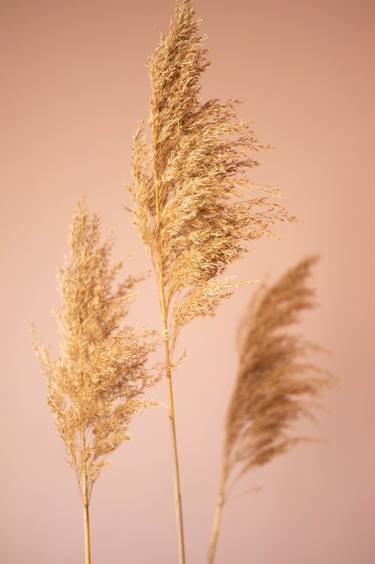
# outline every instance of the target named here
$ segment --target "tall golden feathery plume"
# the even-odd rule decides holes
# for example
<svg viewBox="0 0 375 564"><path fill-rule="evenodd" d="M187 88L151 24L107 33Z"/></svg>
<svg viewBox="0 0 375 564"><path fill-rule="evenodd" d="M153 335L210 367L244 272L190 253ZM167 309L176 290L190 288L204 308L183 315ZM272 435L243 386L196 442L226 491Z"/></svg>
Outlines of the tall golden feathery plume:
<svg viewBox="0 0 375 564"><path fill-rule="evenodd" d="M85 563L90 564L91 559L89 515L89 505L92 488L106 462L106 457L124 441L129 439L128 426L134 414L141 412L152 403L142 398L144 390L157 380L147 365L149 355L155 348L155 332L121 325L136 293L135 288L144 276L129 276L113 290L115 280L122 267L121 261L110 266L110 255L113 244L111 237L102 244L100 240L100 218L88 213L84 198L78 203L70 230L69 241L70 252L59 275L59 288L63 301L62 310L56 314L60 347L60 357L54 360L47 348L43 346L34 328L34 347L48 384L48 403L55 417L57 429L64 442L68 461L76 474L83 506L85 549Z"/></svg>
<svg viewBox="0 0 375 564"><path fill-rule="evenodd" d="M241 284L233 278L219 278L229 265L246 252L246 243L271 234L272 224L293 220L275 198L278 194L277 190L255 184L247 178L246 172L259 164L250 154L268 148L260 143L249 125L237 119L236 113L237 101L200 100L200 78L209 64L199 31L199 24L190 0L177 1L175 14L168 33L162 37L148 64L152 90L150 106L150 144L147 140L145 124L141 124L134 138L132 169L133 184L129 189L135 204L134 221L151 255L159 290L165 363L169 402L169 415L174 469L176 513L180 564L185 562L180 478L178 463L175 415L172 380L173 355L176 340L183 326L198 316L213 316L220 301L231 296L235 288Z"/></svg>
<svg viewBox="0 0 375 564"><path fill-rule="evenodd" d="M288 329L299 322L301 313L314 307L314 291L307 283L318 257L308 257L286 272L277 283L270 287L264 284L257 292L250 304L240 326L238 338L239 363L236 381L226 418L221 481L219 487L208 557L209 564L214 563L223 507L227 497L228 480L235 475L239 477L253 468L262 466L278 455L286 452L297 443L307 439L292 435L293 424L302 417L311 417L317 404L316 399L324 388L331 385L334 380L330 374L316 366L309 357L320 348Z"/></svg>

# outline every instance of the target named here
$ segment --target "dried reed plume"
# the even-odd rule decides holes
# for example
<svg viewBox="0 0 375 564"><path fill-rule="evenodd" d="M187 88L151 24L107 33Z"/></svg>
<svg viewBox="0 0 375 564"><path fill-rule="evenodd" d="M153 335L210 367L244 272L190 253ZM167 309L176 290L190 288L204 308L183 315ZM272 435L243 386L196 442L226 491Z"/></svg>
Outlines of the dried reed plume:
<svg viewBox="0 0 375 564"><path fill-rule="evenodd" d="M270 287L263 285L258 291L251 302L240 326L238 341L239 364L235 386L226 416L224 448L221 480L219 488L208 558L210 564L214 561L223 506L226 500L228 479L235 475L239 477L253 468L262 466L278 455L286 452L297 443L306 439L293 435L293 424L302 417L311 417L320 392L333 381L332 376L319 368L309 358L319 348L288 329L299 322L301 313L314 307L314 291L307 283L318 257L308 257L284 274L279 281Z"/></svg>
<svg viewBox="0 0 375 564"><path fill-rule="evenodd" d="M110 255L113 243L111 239L100 242L100 219L95 215L90 215L83 199L78 203L70 230L69 241L70 252L59 275L59 289L63 300L62 310L56 314L61 355L55 360L43 345L34 329L34 347L48 384L48 403L55 417L57 429L64 442L68 461L76 473L83 506L85 538L85 563L89 564L91 560L89 518L89 505L92 488L106 462L106 457L128 438L128 425L134 414L140 412L152 403L142 399L143 391L156 380L147 366L149 354L155 347L154 333L121 325L135 294L136 285L144 278L130 276L113 288L115 280L122 267L121 261L110 266Z"/></svg>
<svg viewBox="0 0 375 564"><path fill-rule="evenodd" d="M236 118L236 100L220 101L214 98L203 103L200 99L200 77L209 64L191 0L183 0L177 3L175 14L168 33L162 37L148 63L152 92L150 107L150 142L148 144L145 125L141 124L134 138L132 169L133 184L129 190L135 203L134 220L151 256L159 290L168 396L175 483L175 498L180 564L185 563L180 480L179 476L175 416L172 381L173 354L176 340L183 326L198 316L213 316L220 301L229 297L240 283L232 278L218 279L227 267L246 252L246 243L270 235L273 223L293 220L273 197L278 195L276 190L256 185L247 178L246 172L259 164L250 154L266 148L259 141L249 125Z"/></svg>

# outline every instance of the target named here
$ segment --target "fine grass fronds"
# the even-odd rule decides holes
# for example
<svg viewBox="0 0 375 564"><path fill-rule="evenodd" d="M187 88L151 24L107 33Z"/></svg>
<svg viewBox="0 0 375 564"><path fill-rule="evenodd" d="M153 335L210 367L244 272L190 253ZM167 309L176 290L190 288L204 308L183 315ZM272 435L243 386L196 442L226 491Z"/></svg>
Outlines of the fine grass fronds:
<svg viewBox="0 0 375 564"><path fill-rule="evenodd" d="M162 279L165 305L174 337L178 335L182 327L194 317L213 315L221 299L228 297L236 285L235 280L218 278L230 264L241 257L247 250L247 243L272 235L272 227L275 223L294 221L281 204L278 190L255 184L246 176L249 170L259 165L254 155L269 146L262 145L250 125L238 119L236 114L238 102L234 100L224 101L213 99L204 102L200 98L200 78L209 64L199 31L199 24L190 0L177 2L176 12L168 34L162 37L148 64L152 90L149 118L151 141L147 143L146 128L142 122L134 138L132 170L133 184L129 190L136 205L134 212L135 222L144 241L149 249L158 277Z"/></svg>
<svg viewBox="0 0 375 564"><path fill-rule="evenodd" d="M129 437L128 426L133 416L148 407L152 403L143 399L144 390L155 382L155 377L147 366L149 355L155 348L155 336L153 332L122 325L142 276L129 276L114 288L115 281L122 268L122 262L110 265L110 255L113 244L111 238L104 242L100 241L100 218L88 212L84 199L80 199L76 208L69 236L69 254L59 274L59 288L62 298L62 309L56 313L60 351L60 356L56 360L41 342L34 328L34 347L48 384L48 403L55 417L57 429L64 442L68 461L76 474L84 511L85 539L85 563L90 564L89 505L92 488L107 460L107 456Z"/></svg>
<svg viewBox="0 0 375 564"><path fill-rule="evenodd" d="M226 269L247 251L247 244L263 237L272 236L272 228L276 223L293 221L281 204L277 190L257 185L248 178L247 173L259 164L254 155L268 147L261 144L251 126L237 118L238 101L200 100L201 77L208 66L207 51L202 45L203 39L191 0L177 1L175 13L167 34L163 36L148 62L152 93L150 102L149 131L142 122L134 138L132 169L133 185L128 189L135 204L134 221L150 253L158 285L169 403L169 412L175 481L175 494L180 564L185 562L180 480L179 476L172 379L173 354L176 341L183 327L197 317L212 317L221 301L231 296L236 287L242 284L231 277L221 278Z"/></svg>
<svg viewBox="0 0 375 564"><path fill-rule="evenodd" d="M318 257L308 257L284 274L279 281L270 287L265 284L259 289L250 303L239 328L238 347L239 362L235 386L226 416L222 472L209 551L208 562L212 563L215 557L223 505L226 501L228 480L234 477L238 478L253 468L262 466L300 442L307 439L294 434L293 426L301 418L313 416L321 392L333 383L333 376L315 365L311 357L320 348L301 337L293 328L300 320L301 314L315 306L315 293L308 281Z"/></svg>

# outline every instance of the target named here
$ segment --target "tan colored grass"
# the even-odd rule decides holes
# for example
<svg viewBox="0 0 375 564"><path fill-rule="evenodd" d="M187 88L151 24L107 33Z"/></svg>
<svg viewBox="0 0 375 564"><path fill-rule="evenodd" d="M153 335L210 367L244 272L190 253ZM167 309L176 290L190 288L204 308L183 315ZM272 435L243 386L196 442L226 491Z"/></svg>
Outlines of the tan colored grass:
<svg viewBox="0 0 375 564"><path fill-rule="evenodd" d="M252 299L240 325L238 337L238 348L239 362L235 385L226 416L222 472L212 533L208 561L212 563L215 557L222 509L227 497L227 487L230 479L241 476L253 468L262 466L300 442L307 439L293 432L294 424L303 417L312 417L322 391L334 382L333 377L314 363L313 355L320 348L300 336L293 327L299 323L301 315L315 306L315 293L309 282L313 267L317 261L317 257L308 257L289 270L272 286L263 285Z"/></svg>
<svg viewBox="0 0 375 564"><path fill-rule="evenodd" d="M133 183L129 191L135 203L134 219L143 240L149 249L159 289L161 320L164 339L165 372L167 380L175 486L176 513L180 564L185 562L184 538L172 378L173 352L176 341L183 327L196 317L213 316L220 302L229 297L240 283L232 278L220 278L227 268L247 251L247 244L266 236L272 236L272 228L275 223L293 221L280 202L277 190L255 184L248 176L248 172L259 164L255 155L268 147L260 143L251 126L237 118L238 101L213 99L205 101L201 100L201 76L208 66L207 51L203 48L199 25L191 0L181 0L177 5L168 33L162 36L148 63L152 92L150 104L149 131L142 122L134 138L132 169Z"/></svg>
<svg viewBox="0 0 375 564"><path fill-rule="evenodd" d="M123 325L138 284L144 276L129 276L114 288L115 281L122 268L122 263L110 264L112 240L100 241L100 218L89 213L83 199L77 204L69 236L69 254L59 274L59 288L62 298L62 308L56 315L60 348L59 358L54 358L42 343L34 329L34 347L48 384L48 403L55 417L57 429L64 442L68 461L76 475L84 509L86 552L86 563L90 562L90 548L88 510L92 488L109 456L123 441L129 439L128 425L135 414L141 412L152 403L143 399L144 390L155 382L155 376L148 366L149 354L155 349L155 336L153 332Z"/></svg>
<svg viewBox="0 0 375 564"><path fill-rule="evenodd" d="M223 101L216 99L202 101L200 95L202 74L209 64L191 0L179 2L168 34L164 36L148 62L152 91L150 107L150 122L151 142L147 144L145 125L141 125L135 137L132 168L133 184L130 191L135 203L135 222L151 254L158 276L162 274L165 300L174 334L178 334L183 325L193 317L213 314L222 297L227 297L233 282L231 278L221 281L218 277L233 262L247 251L246 243L271 235L274 223L293 220L282 206L276 189L257 185L248 178L248 171L259 164L255 155L268 147L261 144L250 125L238 119L236 114L238 104L235 100Z"/></svg>

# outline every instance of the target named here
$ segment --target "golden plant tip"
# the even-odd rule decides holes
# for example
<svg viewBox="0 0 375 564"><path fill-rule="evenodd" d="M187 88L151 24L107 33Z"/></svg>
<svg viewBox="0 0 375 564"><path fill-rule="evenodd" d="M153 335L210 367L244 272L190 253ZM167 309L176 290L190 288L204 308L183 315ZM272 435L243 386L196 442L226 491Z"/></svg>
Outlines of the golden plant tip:
<svg viewBox="0 0 375 564"><path fill-rule="evenodd" d="M106 457L128 438L128 427L133 417L152 404L143 398L144 391L157 380L148 363L150 355L157 345L153 332L145 329L138 329L124 324L131 303L142 276L129 276L123 281L115 283L122 266L121 260L111 266L110 259L114 238L101 241L99 216L88 213L86 200L83 196L77 203L69 233L69 252L59 273L59 288L62 298L62 309L56 312L60 350L59 358L53 358L40 340L34 326L33 331L33 346L48 384L48 403L54 415L57 429L64 442L68 460L76 474L83 503L88 504L93 486L101 471L108 461Z"/></svg>
<svg viewBox="0 0 375 564"><path fill-rule="evenodd" d="M180 564L185 564L183 522L173 394L172 371L177 340L183 328L196 318L214 317L220 304L248 281L238 281L224 275L229 267L246 253L255 241L273 235L275 226L280 223L294 221L280 204L278 191L254 184L249 177L252 169L258 166L257 154L269 147L260 142L251 125L237 118L238 101L231 99L224 101L217 99L201 100L201 77L209 65L208 52L202 45L204 38L200 31L200 23L190 0L181 0L176 3L175 12L167 33L160 36L159 42L147 63L151 84L151 98L148 124L141 121L133 138L130 195L134 203L133 221L150 254L158 287L165 368L169 403L168 407L175 482L175 500Z"/></svg>
<svg viewBox="0 0 375 564"><path fill-rule="evenodd" d="M135 204L134 222L150 252L157 274L162 272L163 284L170 325L174 333L171 337L175 341L182 327L197 316L212 317L222 300L229 298L233 292L227 283L221 284L220 277L230 265L246 253L248 244L264 237L271 237L275 223L294 221L274 197L280 198L279 192L266 186L256 185L248 178L248 173L259 163L253 158L253 154L268 147L260 143L250 124L238 119L236 113L238 99L201 101L201 77L209 64L207 50L203 48L199 25L191 2L176 3L176 10L167 34L160 37L159 43L148 62L152 92L149 117L150 143L146 140L146 123L140 122L134 137L132 161L132 184L128 189ZM256 188L257 194L249 199L248 190Z"/></svg>

